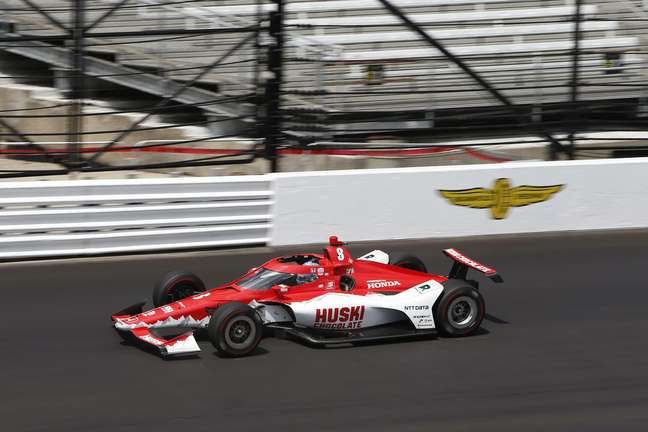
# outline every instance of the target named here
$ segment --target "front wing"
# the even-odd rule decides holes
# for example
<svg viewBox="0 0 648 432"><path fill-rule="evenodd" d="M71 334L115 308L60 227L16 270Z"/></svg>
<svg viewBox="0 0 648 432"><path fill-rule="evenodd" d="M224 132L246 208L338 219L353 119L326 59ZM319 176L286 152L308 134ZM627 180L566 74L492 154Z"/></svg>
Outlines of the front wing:
<svg viewBox="0 0 648 432"><path fill-rule="evenodd" d="M192 331L184 333L171 339L166 339L154 334L147 327L125 328L120 328L115 324L115 329L122 338L131 343L139 343L146 347L150 348L155 352L163 357L182 355L192 355L201 351L195 339ZM118 312L113 315L113 320L117 322L127 317L141 313L145 302L141 302L126 308Z"/></svg>

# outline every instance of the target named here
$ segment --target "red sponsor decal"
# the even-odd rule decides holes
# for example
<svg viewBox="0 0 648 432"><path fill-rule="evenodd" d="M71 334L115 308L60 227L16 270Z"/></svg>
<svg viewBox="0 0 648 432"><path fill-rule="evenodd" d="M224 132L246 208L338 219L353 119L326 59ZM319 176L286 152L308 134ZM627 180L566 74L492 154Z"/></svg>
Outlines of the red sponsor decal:
<svg viewBox="0 0 648 432"><path fill-rule="evenodd" d="M337 329L344 329L359 328L364 318L365 306L354 306L352 307L328 308L316 309L314 328Z"/></svg>

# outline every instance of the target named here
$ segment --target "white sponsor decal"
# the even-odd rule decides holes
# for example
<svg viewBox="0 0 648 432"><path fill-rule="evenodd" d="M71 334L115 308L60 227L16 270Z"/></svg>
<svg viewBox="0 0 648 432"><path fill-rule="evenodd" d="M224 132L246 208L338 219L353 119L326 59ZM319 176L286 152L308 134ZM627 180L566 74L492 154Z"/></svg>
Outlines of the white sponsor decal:
<svg viewBox="0 0 648 432"><path fill-rule="evenodd" d="M337 257L338 261L344 261L345 259L345 255L344 250L340 247L339 246L336 250Z"/></svg>
<svg viewBox="0 0 648 432"><path fill-rule="evenodd" d="M143 316L151 316L155 314L156 312L155 310L152 310L142 313Z"/></svg>
<svg viewBox="0 0 648 432"><path fill-rule="evenodd" d="M148 334L144 334L144 335L139 336L139 338L147 342L157 346L164 345L164 342L161 341Z"/></svg>
<svg viewBox="0 0 648 432"><path fill-rule="evenodd" d="M200 294L192 297L192 299L197 300L210 296L212 294L209 292L205 292L207 293Z"/></svg>
<svg viewBox="0 0 648 432"><path fill-rule="evenodd" d="M166 305L161 307L161 310L166 313L170 313L173 312L173 307L169 305Z"/></svg>
<svg viewBox="0 0 648 432"><path fill-rule="evenodd" d="M453 249L448 249L447 251L449 255L453 256L455 258L465 264L485 273L494 273L494 270L479 263L461 254Z"/></svg>
<svg viewBox="0 0 648 432"><path fill-rule="evenodd" d="M398 281L376 280L370 280L372 281L367 281L367 287L371 289L374 288L379 288L394 287L399 286L402 284Z"/></svg>
<svg viewBox="0 0 648 432"><path fill-rule="evenodd" d="M359 260L363 260L377 262L384 264L388 264L389 262L389 255L382 251L378 250L375 250L357 259Z"/></svg>
<svg viewBox="0 0 648 432"><path fill-rule="evenodd" d="M420 318L417 324L417 328L433 328L435 327L433 318Z"/></svg>

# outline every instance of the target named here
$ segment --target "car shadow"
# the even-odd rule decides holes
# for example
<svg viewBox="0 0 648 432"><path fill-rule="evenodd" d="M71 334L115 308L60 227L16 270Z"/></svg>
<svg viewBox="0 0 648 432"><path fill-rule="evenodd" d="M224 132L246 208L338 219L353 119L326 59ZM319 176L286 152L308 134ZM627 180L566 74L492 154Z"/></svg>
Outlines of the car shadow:
<svg viewBox="0 0 648 432"><path fill-rule="evenodd" d="M324 349L328 350L341 349L345 349L357 347L413 343L429 340L444 339L458 339L478 337L487 335L492 332L482 327L481 327L473 333L467 336L453 338L444 336L437 333L430 333L399 338L392 338L380 340L360 340L337 344L320 345L311 343L298 337L288 335L284 336L277 336L270 333L264 337L276 337L282 339L286 339L312 349ZM136 340L123 340L119 341L122 346L128 346L133 347L167 361L177 361L201 358L198 353L185 355L167 356L169 357L162 356L157 348L148 344L140 343ZM197 341L204 342L210 341L206 329L195 329L194 336ZM510 322L495 316L487 313L483 319L496 324L510 324ZM245 357L257 357L266 355L270 353L267 349L258 346L253 352ZM216 357L224 359L233 359L214 350L210 353ZM166 332L165 337L170 338L179 335L174 332ZM206 353L210 351L203 351Z"/></svg>
<svg viewBox="0 0 648 432"><path fill-rule="evenodd" d="M497 317L488 313L486 313L484 317L484 319L490 322L498 324L510 324L510 322Z"/></svg>
<svg viewBox="0 0 648 432"><path fill-rule="evenodd" d="M325 350L346 349L355 347L368 346L385 345L411 343L419 342L425 340L438 339L438 335L431 333L412 336L404 336L401 338L393 338L378 340L358 340L341 343L319 344L315 344L292 335L280 336L272 336L278 338L292 341L306 347L318 350Z"/></svg>
<svg viewBox="0 0 648 432"><path fill-rule="evenodd" d="M481 327L477 329L477 330L470 334L466 336L454 337L451 338L453 339L467 339L487 335L491 333L490 331L482 327ZM452 339L448 337L444 339Z"/></svg>
<svg viewBox="0 0 648 432"><path fill-rule="evenodd" d="M251 353L243 357L230 357L221 353L217 351L212 351L212 355L221 359L234 360L238 360L252 357L256 357L265 355L269 354L269 351L259 346L257 346L257 348Z"/></svg>
<svg viewBox="0 0 648 432"><path fill-rule="evenodd" d="M122 340L119 344L126 347L131 347L139 350L148 354L152 355L165 361L179 361L183 360L196 359L200 357L197 353L187 354L183 354L168 356L163 356L157 348L148 344L128 341Z"/></svg>

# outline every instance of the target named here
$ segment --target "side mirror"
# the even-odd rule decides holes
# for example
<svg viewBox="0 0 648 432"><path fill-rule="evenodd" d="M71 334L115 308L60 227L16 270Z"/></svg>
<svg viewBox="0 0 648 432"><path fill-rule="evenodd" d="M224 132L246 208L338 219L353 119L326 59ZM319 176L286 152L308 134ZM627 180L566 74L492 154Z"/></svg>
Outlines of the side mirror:
<svg viewBox="0 0 648 432"><path fill-rule="evenodd" d="M339 278L339 289L342 291L348 291L346 292L353 290L355 286L355 280L352 276L345 275Z"/></svg>

